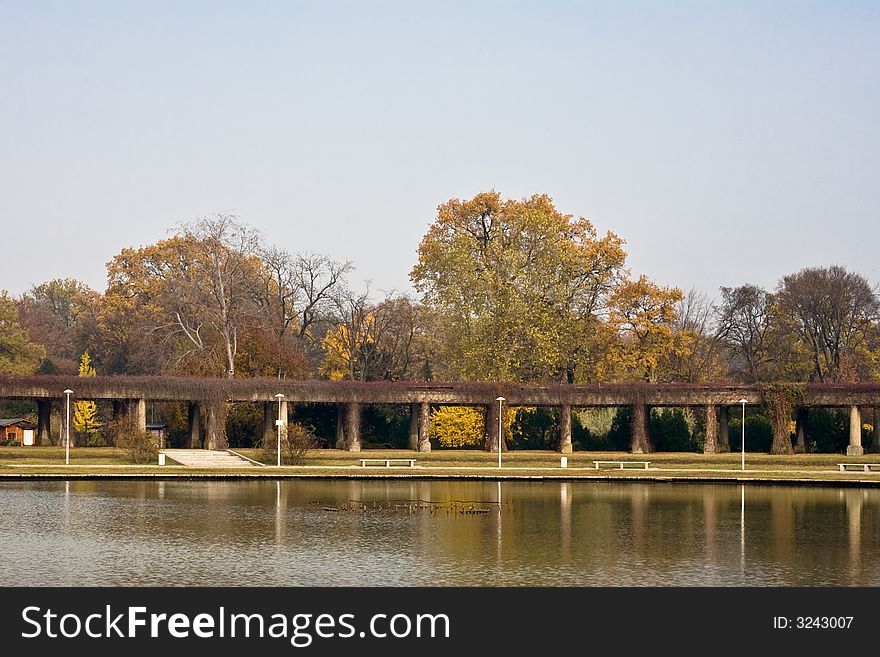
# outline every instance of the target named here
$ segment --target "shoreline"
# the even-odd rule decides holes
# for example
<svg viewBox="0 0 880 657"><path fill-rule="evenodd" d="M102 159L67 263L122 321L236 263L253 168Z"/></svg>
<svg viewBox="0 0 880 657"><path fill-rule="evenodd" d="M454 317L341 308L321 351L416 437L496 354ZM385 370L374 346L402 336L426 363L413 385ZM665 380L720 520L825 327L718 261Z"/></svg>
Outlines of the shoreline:
<svg viewBox="0 0 880 657"><path fill-rule="evenodd" d="M236 481L312 479L341 480L514 481L673 483L755 485L798 485L832 487L880 487L880 472L873 476L858 472L763 471L687 470L678 469L624 470L569 469L564 474L560 469L510 468L505 472L491 471L487 468L427 468L413 472L380 468L361 469L350 466L337 467L315 466L291 466L257 471L234 469L227 471L205 471L177 466L163 466L100 466L94 465L72 466L2 465L0 469L0 482L30 481L89 480L200 481L219 480Z"/></svg>

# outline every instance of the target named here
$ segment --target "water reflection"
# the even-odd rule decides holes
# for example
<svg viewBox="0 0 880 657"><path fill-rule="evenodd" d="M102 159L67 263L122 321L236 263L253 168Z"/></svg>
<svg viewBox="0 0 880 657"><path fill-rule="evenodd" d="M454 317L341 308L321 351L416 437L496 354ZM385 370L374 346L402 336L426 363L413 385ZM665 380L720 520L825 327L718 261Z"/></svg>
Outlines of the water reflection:
<svg viewBox="0 0 880 657"><path fill-rule="evenodd" d="M570 482L474 482L366 480L335 481L303 480L236 482L65 481L0 484L5 510L0 519L0 549L5 556L0 571L5 585L482 585L880 585L880 490L748 486L708 485Z"/></svg>

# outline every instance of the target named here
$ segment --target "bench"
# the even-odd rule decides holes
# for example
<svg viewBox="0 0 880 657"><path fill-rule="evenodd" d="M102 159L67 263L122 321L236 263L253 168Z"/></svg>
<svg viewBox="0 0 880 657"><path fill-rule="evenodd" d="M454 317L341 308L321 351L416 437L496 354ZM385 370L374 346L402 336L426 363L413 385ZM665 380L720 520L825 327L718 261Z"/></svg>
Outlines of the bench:
<svg viewBox="0 0 880 657"><path fill-rule="evenodd" d="M634 468L643 469L647 470L650 463L649 461L598 461L594 460L593 462L596 470L601 469L601 466L607 465L614 466L615 468L623 470L628 466L632 466Z"/></svg>
<svg viewBox="0 0 880 657"><path fill-rule="evenodd" d="M845 472L852 468L866 472L880 472L880 463L838 463L840 472Z"/></svg>
<svg viewBox="0 0 880 657"><path fill-rule="evenodd" d="M367 458L363 459L360 459L360 463L361 467L366 467L369 463L373 463L377 465L384 465L384 467L392 467L393 464L404 466L413 467L417 459L398 459Z"/></svg>

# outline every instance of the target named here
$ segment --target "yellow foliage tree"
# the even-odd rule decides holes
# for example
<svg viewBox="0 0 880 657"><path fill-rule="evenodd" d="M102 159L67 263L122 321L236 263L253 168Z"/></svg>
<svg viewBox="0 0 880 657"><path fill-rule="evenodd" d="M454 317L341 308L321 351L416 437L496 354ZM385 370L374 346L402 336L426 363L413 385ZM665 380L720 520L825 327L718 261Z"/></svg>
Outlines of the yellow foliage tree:
<svg viewBox="0 0 880 657"><path fill-rule="evenodd" d="M483 446L484 415L481 409L473 407L461 406L441 406L431 411L430 428L430 436L436 439L442 447L458 448Z"/></svg>
<svg viewBox="0 0 880 657"><path fill-rule="evenodd" d="M410 275L416 289L423 295L423 301L438 317L433 327L444 335L438 345L451 377L478 380L582 380L590 376L595 329L606 300L622 274L625 255L622 239L610 232L601 237L588 219L561 213L546 194L520 200L504 199L493 189L468 200L452 199L438 208L438 215L419 246L418 261Z"/></svg>
<svg viewBox="0 0 880 657"><path fill-rule="evenodd" d="M89 400L74 401L73 427L76 432L85 436L89 444L95 444L100 436L101 424L98 418L96 402ZM86 350L81 357L79 372L79 377L96 377L96 371L91 365L91 358Z"/></svg>
<svg viewBox="0 0 880 657"><path fill-rule="evenodd" d="M604 360L604 375L609 378L637 378L656 383L658 377L658 364L672 354L686 355L693 338L689 333L675 331L676 306L684 297L678 288L658 286L643 275L636 280L629 280L615 290L611 297L609 323L617 329L618 339L610 345Z"/></svg>
<svg viewBox="0 0 880 657"><path fill-rule="evenodd" d="M484 445L485 416L482 408L467 406L441 406L431 411L430 426L430 436L438 441L439 446L453 448L480 447ZM509 410L505 415L504 429L506 441L510 439L512 427L517 414ZM495 430L497 435L497 426Z"/></svg>

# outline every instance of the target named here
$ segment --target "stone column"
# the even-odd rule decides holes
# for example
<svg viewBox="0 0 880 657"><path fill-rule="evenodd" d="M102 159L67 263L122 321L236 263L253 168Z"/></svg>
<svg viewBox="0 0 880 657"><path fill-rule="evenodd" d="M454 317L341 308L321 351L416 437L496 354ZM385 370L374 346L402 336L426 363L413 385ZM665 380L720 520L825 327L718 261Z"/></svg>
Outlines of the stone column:
<svg viewBox="0 0 880 657"><path fill-rule="evenodd" d="M794 448L795 453L806 453L806 438L807 430L808 410L804 407L799 407L796 412L796 442Z"/></svg>
<svg viewBox="0 0 880 657"><path fill-rule="evenodd" d="M718 423L716 419L716 407L710 403L705 406L705 416L706 414L705 427L704 454L716 454L719 452L718 437Z"/></svg>
<svg viewBox="0 0 880 657"><path fill-rule="evenodd" d="M498 430L499 424L498 405L497 401L484 406L484 447L487 452L497 452L498 448Z"/></svg>
<svg viewBox="0 0 880 657"><path fill-rule="evenodd" d="M431 451L431 445L429 440L430 424L430 403L422 403L419 405L418 418L418 452L427 453Z"/></svg>
<svg viewBox="0 0 880 657"><path fill-rule="evenodd" d="M335 448L340 450L345 448L345 419L344 408L342 404L337 404L336 438L335 444Z"/></svg>
<svg viewBox="0 0 880 657"><path fill-rule="evenodd" d="M880 406L875 406L873 410L873 416L872 449L873 453L880 453Z"/></svg>
<svg viewBox="0 0 880 657"><path fill-rule="evenodd" d="M262 440L262 445L274 444L275 439L277 434L277 430L275 426L275 408L278 404L270 401L264 401L260 435Z"/></svg>
<svg viewBox="0 0 880 657"><path fill-rule="evenodd" d="M351 402L346 404L345 421L345 444L344 448L346 451L361 452L360 430L361 410L361 404L356 402Z"/></svg>
<svg viewBox="0 0 880 657"><path fill-rule="evenodd" d="M204 403L205 437L204 448L210 450L222 450L227 448L225 432L226 416L226 402L223 400L212 400Z"/></svg>
<svg viewBox="0 0 880 657"><path fill-rule="evenodd" d="M60 407L60 429L58 446L64 447L69 434L69 443L70 447L74 447L76 443L74 433L71 426L68 435L68 418L72 426L74 414L75 400L71 394L69 405L69 419L68 416L68 408L66 396L61 402Z"/></svg>
<svg viewBox="0 0 880 657"><path fill-rule="evenodd" d="M645 403L637 403L632 406L632 410L631 453L637 454L649 453L653 451L649 436L648 423L649 411Z"/></svg>
<svg viewBox="0 0 880 657"><path fill-rule="evenodd" d="M730 451L729 436L729 407L725 405L722 405L719 410L719 418L718 437L719 451L725 453Z"/></svg>
<svg viewBox="0 0 880 657"><path fill-rule="evenodd" d="M136 399L131 402L131 411L133 414L133 420L138 431L142 433L146 432L146 399Z"/></svg>
<svg viewBox="0 0 880 657"><path fill-rule="evenodd" d="M572 444L572 425L571 406L566 404L561 406L560 411L560 438L559 449L560 453L567 454L572 453L573 449Z"/></svg>
<svg viewBox="0 0 880 657"><path fill-rule="evenodd" d="M37 403L38 426L35 444L42 446L47 446L51 445L51 437L50 433L52 400L47 399L39 399Z"/></svg>
<svg viewBox="0 0 880 657"><path fill-rule="evenodd" d="M286 399L282 399L280 405L279 419L282 421L282 441L286 441L288 422L289 424L289 411L288 402Z"/></svg>
<svg viewBox="0 0 880 657"><path fill-rule="evenodd" d="M191 449L197 449L201 446L200 425L200 403L196 401L188 401L188 432L187 447Z"/></svg>
<svg viewBox="0 0 880 657"><path fill-rule="evenodd" d="M419 449L420 417L420 404L409 404L410 416L408 446L409 450L415 450Z"/></svg>
<svg viewBox="0 0 880 657"><path fill-rule="evenodd" d="M858 406L852 405L850 408L850 441L846 452L848 456L860 456L864 454L864 450L861 443L861 418Z"/></svg>

